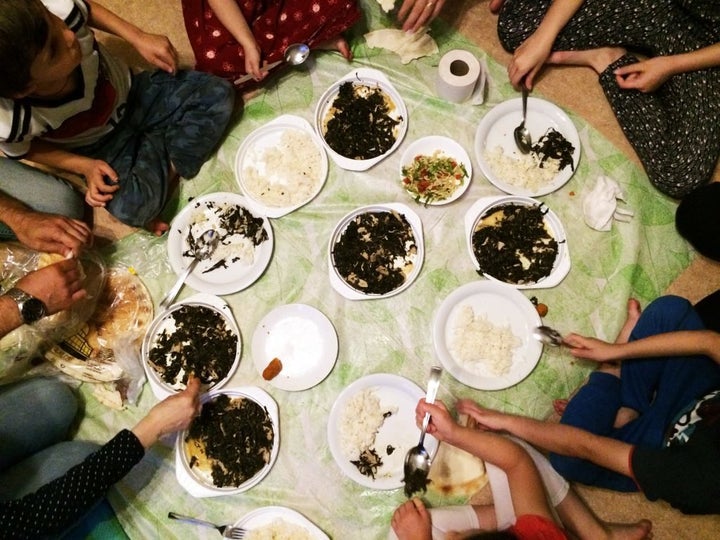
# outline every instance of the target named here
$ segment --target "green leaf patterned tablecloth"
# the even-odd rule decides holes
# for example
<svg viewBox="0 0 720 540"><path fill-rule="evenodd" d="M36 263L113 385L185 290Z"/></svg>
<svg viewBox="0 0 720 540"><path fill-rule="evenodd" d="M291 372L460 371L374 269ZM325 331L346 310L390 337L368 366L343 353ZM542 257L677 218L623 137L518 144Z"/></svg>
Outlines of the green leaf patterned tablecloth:
<svg viewBox="0 0 720 540"><path fill-rule="evenodd" d="M402 490L376 491L365 489L343 476L333 460L326 441L327 417L337 395L351 382L368 373L397 373L424 387L430 365L437 363L430 334L434 309L458 286L478 279L466 250L463 217L477 197L502 194L481 175L472 146L478 122L495 104L517 96L507 81L505 70L467 40L438 22L434 28L441 54L402 65L396 55L381 49L368 49L359 35L354 42L355 60L351 65L332 52L315 54L309 65L277 76L247 102L243 113L216 154L195 179L183 181L178 206L167 210L168 219L191 197L218 191L238 191L233 172L235 153L246 135L281 114L295 114L312 122L315 103L327 88L351 70L363 66L382 70L405 100L409 113L409 131L399 150L367 172L354 173L341 170L331 162L327 183L317 198L298 211L271 222L276 237L274 254L265 274L247 290L227 296L245 340L241 363L231 385L256 385L268 391L280 405L281 443L279 458L268 476L257 486L242 495L196 500L175 481L172 441L157 445L111 495L111 500L130 538L162 538L215 537L217 533L166 519L169 510L220 522L233 522L252 509L268 505L283 505L299 510L337 540L385 538L392 510L405 499ZM573 269L558 287L527 292L550 307L544 322L564 332L575 331L612 339L622 323L626 299L633 294L644 304L660 294L690 262L689 249L674 231L674 204L654 190L643 173L581 119L568 112L580 133L583 155L575 176L560 190L541 199L562 219L568 237ZM411 204L423 221L426 254L420 277L408 290L389 299L349 302L330 288L327 270L327 239L340 218L358 206L395 201ZM307 303L323 311L336 326L340 345L337 364L326 380L310 390L294 393L273 389L255 371L250 350L251 335L260 319L278 304ZM430 134L445 135L459 141L471 155L475 175L467 194L451 205L425 208L413 203L399 185L399 161L403 150L416 138ZM438 396L448 403L463 396L508 411L544 418L551 411L551 399L566 396L582 382L589 369L557 349L546 349L535 371L522 383L503 391L483 392L464 386L445 373ZM468 49L488 65L489 81L485 105L452 104L435 97L434 84L440 55L454 48ZM139 232L121 240L106 253L110 262L134 266L158 303L175 278L167 259L166 239ZM581 200L600 174L618 180L635 215L629 223L615 223L610 232L595 232L583 223ZM104 408L86 391L86 414L78 436L104 442L122 427L132 426L156 401L147 386L137 405L120 412ZM391 25L373 2L366 10L369 29ZM456 502L429 495L432 504ZM186 287L181 296L193 293Z"/></svg>

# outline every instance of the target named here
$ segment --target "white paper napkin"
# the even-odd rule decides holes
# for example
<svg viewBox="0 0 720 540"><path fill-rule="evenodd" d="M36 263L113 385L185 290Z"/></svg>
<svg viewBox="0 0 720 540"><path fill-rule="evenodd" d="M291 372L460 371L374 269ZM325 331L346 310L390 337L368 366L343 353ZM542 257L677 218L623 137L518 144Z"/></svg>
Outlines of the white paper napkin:
<svg viewBox="0 0 720 540"><path fill-rule="evenodd" d="M600 176L592 190L586 193L583 199L583 211L584 219L587 225L592 228L599 231L610 231L613 219L623 222L628 222L632 218L634 214L632 210L628 208L618 208L618 201L625 203L624 195L618 183L614 180L605 176Z"/></svg>

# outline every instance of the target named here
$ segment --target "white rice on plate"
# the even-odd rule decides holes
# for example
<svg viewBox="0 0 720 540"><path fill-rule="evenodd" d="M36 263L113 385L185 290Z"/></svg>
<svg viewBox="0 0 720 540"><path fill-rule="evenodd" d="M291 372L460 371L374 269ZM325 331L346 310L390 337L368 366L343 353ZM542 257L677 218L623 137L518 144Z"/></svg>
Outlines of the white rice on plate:
<svg viewBox="0 0 720 540"><path fill-rule="evenodd" d="M474 374L483 376L489 371L492 375L500 376L508 373L512 366L515 350L522 345L522 341L514 335L509 325L497 325L488 320L485 314L476 314L470 305L465 305L460 307L450 332L449 349L454 359L461 367Z"/></svg>
<svg viewBox="0 0 720 540"><path fill-rule="evenodd" d="M256 528L250 529L244 538L247 540L311 540L312 536L307 529L297 524L286 521L279 517L266 525Z"/></svg>
<svg viewBox="0 0 720 540"><path fill-rule="evenodd" d="M246 164L242 170L243 182L251 197L268 206L279 207L289 207L305 203L314 196L322 179L321 175L322 161L321 149L317 146L309 133L294 129L288 129L281 134L278 144L261 149L252 149L245 157Z"/></svg>
<svg viewBox="0 0 720 540"><path fill-rule="evenodd" d="M550 184L555 178L559 172L560 160L548 157L540 168L540 158L534 153L514 155L505 153L502 147L497 146L491 149L486 149L484 157L494 174L505 183L534 192L538 191Z"/></svg>
<svg viewBox="0 0 720 540"><path fill-rule="evenodd" d="M374 444L377 433L384 423L387 412L396 413L398 408L381 408L380 401L372 389L366 389L357 393L349 400L341 414L340 423L340 441L343 454L349 459L357 459L359 454L364 450L371 448Z"/></svg>

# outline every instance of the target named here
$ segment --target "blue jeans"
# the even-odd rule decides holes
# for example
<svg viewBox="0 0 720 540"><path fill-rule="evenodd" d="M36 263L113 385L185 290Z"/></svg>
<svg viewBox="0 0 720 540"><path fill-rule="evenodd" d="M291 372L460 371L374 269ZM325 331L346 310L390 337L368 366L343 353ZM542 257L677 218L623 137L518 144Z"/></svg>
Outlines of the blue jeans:
<svg viewBox="0 0 720 540"><path fill-rule="evenodd" d="M605 372L592 372L588 381L569 402L562 416L561 423L581 428L596 434L636 445L661 448L664 444L666 434L678 412L697 398L720 386L720 367L706 356L674 356L668 357L636 359L622 362L620 378ZM664 296L653 301L643 312L630 336L630 341L657 334L678 330L694 330L705 329L702 321L688 300L675 296ZM557 471L569 480L620 491L637 491L637 486L632 479L581 459L551 454L549 459ZM618 429L613 426L619 407L628 407L638 412L638 417Z"/></svg>
<svg viewBox="0 0 720 540"><path fill-rule="evenodd" d="M37 211L61 215L77 219L82 219L84 214L84 205L82 195L66 182L49 174L20 162L5 158L0 158L0 191L22 202ZM4 223L0 223L0 241L17 239L15 233Z"/></svg>
<svg viewBox="0 0 720 540"><path fill-rule="evenodd" d="M174 75L161 71L139 73L134 77L124 117L113 131L94 144L74 149L76 153L107 162L119 176L119 189L107 205L108 211L121 221L129 225L143 227L159 215L170 195L169 174L172 163L180 177L193 178L218 144L233 113L235 93L230 83L217 77L195 71L180 71Z"/></svg>

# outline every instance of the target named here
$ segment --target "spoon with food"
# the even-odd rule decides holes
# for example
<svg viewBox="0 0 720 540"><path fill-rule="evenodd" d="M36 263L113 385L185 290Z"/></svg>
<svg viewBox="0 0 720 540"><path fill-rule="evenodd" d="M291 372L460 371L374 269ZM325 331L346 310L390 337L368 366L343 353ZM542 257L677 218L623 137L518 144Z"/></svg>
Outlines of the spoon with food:
<svg viewBox="0 0 720 540"><path fill-rule="evenodd" d="M564 344L563 336L556 330L548 326L542 325L537 327L533 331L533 337L544 344L556 347Z"/></svg>
<svg viewBox="0 0 720 540"><path fill-rule="evenodd" d="M424 440L426 432L430 419L430 414L426 412L423 421L418 445L410 449L406 455L404 466L404 473L403 482L405 485L404 489L406 496L411 497L414 492L421 491L425 491L428 482L427 478L431 463L431 458L424 446ZM426 394L425 401L430 404L434 403L439 386L440 377L443 369L437 366L432 366Z"/></svg>
<svg viewBox="0 0 720 540"><path fill-rule="evenodd" d="M523 79L521 82L523 117L521 123L514 129L514 136L517 147L524 154L528 154L532 149L532 137L526 125L527 107L528 94L529 92Z"/></svg>
<svg viewBox="0 0 720 540"><path fill-rule="evenodd" d="M216 248L219 241L219 234L213 229L208 229L196 241L193 255L193 259L160 303L160 309L165 310L171 305L177 296L191 272L194 270L199 261L208 259L212 255Z"/></svg>
<svg viewBox="0 0 720 540"><path fill-rule="evenodd" d="M262 67L260 71L267 72L285 62L293 66L299 65L305 62L309 55L310 49L308 45L303 43L296 43L288 45L285 50L282 59ZM233 81L235 85L240 85L248 81L253 78L253 74L247 74Z"/></svg>

